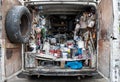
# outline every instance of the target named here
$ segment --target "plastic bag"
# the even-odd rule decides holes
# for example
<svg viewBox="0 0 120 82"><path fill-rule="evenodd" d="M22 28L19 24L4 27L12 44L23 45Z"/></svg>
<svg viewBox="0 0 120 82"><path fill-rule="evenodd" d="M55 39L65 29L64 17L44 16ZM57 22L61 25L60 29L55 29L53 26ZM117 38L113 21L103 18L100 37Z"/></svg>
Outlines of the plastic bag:
<svg viewBox="0 0 120 82"><path fill-rule="evenodd" d="M65 66L68 67L70 67L72 69L80 69L84 66L83 65L81 61L77 62L79 61L71 61L67 62Z"/></svg>
<svg viewBox="0 0 120 82"><path fill-rule="evenodd" d="M91 21L88 23L88 27L92 28L93 26L94 28L95 22L96 21Z"/></svg>
<svg viewBox="0 0 120 82"><path fill-rule="evenodd" d="M75 29L76 32L78 32L80 28L80 24L76 24Z"/></svg>

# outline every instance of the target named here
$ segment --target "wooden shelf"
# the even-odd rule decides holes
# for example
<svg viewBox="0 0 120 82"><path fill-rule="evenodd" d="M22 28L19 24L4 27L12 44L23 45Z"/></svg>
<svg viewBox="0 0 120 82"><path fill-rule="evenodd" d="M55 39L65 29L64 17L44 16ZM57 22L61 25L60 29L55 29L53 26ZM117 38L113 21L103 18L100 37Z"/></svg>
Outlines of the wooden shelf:
<svg viewBox="0 0 120 82"><path fill-rule="evenodd" d="M65 59L63 58L59 58L54 61L77 61L89 59L91 58L87 58L75 59L69 58Z"/></svg>
<svg viewBox="0 0 120 82"><path fill-rule="evenodd" d="M35 58L35 59L42 60L55 61L75 61L86 60L86 59L90 60L92 58L84 57L79 59L75 58L56 58L55 56L49 55L41 55L38 53L33 53L27 52L27 55L29 55Z"/></svg>
<svg viewBox="0 0 120 82"><path fill-rule="evenodd" d="M53 56L47 56L49 55L44 56L40 56L36 55L36 59L44 60L55 61L75 61L86 60L86 59L90 60L92 58L79 58L81 59L73 58L57 58Z"/></svg>

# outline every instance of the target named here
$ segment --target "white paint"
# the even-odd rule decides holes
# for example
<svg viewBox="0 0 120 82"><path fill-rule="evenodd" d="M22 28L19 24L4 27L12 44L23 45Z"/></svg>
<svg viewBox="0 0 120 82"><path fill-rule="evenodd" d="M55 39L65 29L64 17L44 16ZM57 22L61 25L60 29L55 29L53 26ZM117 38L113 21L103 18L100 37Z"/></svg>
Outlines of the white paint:
<svg viewBox="0 0 120 82"><path fill-rule="evenodd" d="M98 47L99 43L100 42L98 42L100 38L99 39L100 34L101 33L97 32L97 52L96 50L97 54L96 52L97 56L96 60L97 62L96 61L97 66L97 69L99 73L98 66L98 58L99 60L98 56L99 50L99 45ZM98 29L100 29L100 25L98 23L97 28ZM98 18L97 21L96 19L97 23L99 22ZM97 14L98 16L98 13Z"/></svg>
<svg viewBox="0 0 120 82"><path fill-rule="evenodd" d="M4 81L1 82L4 82L6 79L6 81L14 77L23 71L21 70L17 72L8 77L5 78Z"/></svg>
<svg viewBox="0 0 120 82"><path fill-rule="evenodd" d="M1 61L1 65L2 77L2 82L4 82L5 78L6 80L5 73L5 40L1 39L3 40L0 40L1 48L1 56L2 54Z"/></svg>
<svg viewBox="0 0 120 82"><path fill-rule="evenodd" d="M120 60L120 56L119 52L120 54L119 45L119 41L120 43L119 36L119 20L118 5L118 0L113 0L113 6L114 20L113 29L113 33L112 37L117 38L115 40L111 40L111 50L110 65L110 82L120 82L120 77L118 71L119 70L120 70L120 69L117 69L120 67L120 62L119 64Z"/></svg>
<svg viewBox="0 0 120 82"><path fill-rule="evenodd" d="M22 56L22 70L24 70L24 62L25 64L24 59L24 44L22 44L22 50L21 48Z"/></svg>
<svg viewBox="0 0 120 82"><path fill-rule="evenodd" d="M107 82L111 81L109 79L109 77L108 79L105 75L98 71L99 74L107 80Z"/></svg>

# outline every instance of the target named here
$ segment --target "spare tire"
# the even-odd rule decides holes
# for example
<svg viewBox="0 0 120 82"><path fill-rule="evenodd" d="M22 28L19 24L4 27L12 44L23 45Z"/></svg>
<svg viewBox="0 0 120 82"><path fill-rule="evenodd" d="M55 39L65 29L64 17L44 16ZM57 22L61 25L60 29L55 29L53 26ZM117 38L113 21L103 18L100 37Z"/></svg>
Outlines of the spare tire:
<svg viewBox="0 0 120 82"><path fill-rule="evenodd" d="M28 42L31 29L31 16L29 11L28 8L27 8L23 6L14 6L13 8L8 11L6 18L5 24L6 26L5 25L7 35L9 40L11 41L9 42L16 43L24 43Z"/></svg>

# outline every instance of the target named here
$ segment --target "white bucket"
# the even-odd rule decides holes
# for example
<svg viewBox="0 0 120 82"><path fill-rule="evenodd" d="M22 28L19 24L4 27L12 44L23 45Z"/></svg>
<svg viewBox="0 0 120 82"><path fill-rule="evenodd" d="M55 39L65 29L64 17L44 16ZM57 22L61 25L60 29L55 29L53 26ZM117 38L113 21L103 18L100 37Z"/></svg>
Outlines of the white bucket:
<svg viewBox="0 0 120 82"><path fill-rule="evenodd" d="M84 48L84 41L78 41L77 43L79 48Z"/></svg>
<svg viewBox="0 0 120 82"><path fill-rule="evenodd" d="M63 58L66 59L67 59L68 53L64 52L65 53L62 53Z"/></svg>

